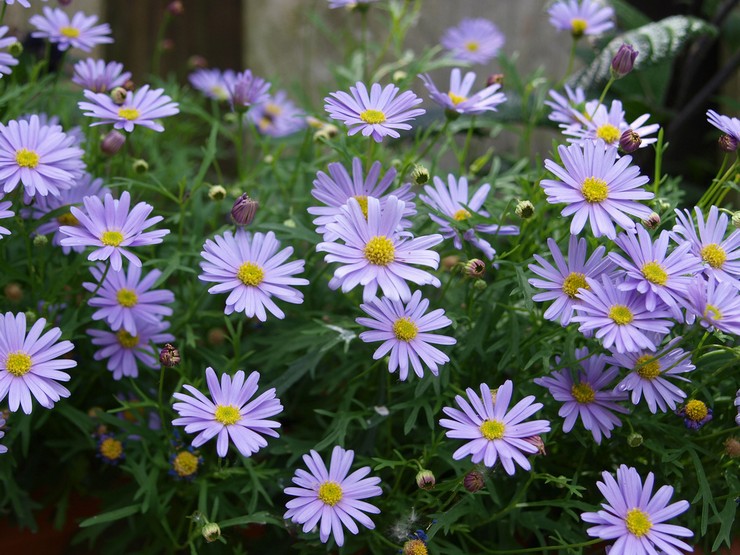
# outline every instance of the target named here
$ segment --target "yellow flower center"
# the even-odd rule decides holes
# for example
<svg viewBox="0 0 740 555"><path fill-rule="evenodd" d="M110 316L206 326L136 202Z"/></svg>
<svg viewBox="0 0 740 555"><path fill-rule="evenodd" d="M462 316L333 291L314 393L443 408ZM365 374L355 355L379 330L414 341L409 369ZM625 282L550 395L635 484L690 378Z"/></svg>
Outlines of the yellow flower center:
<svg viewBox="0 0 740 555"><path fill-rule="evenodd" d="M102 234L100 241L106 246L111 246L115 247L119 246L121 242L123 242L124 238L123 234L118 231L107 231Z"/></svg>
<svg viewBox="0 0 740 555"><path fill-rule="evenodd" d="M698 422L704 419L708 414L708 409L705 403L701 401L697 400L690 400L685 407L685 413L688 418L694 421Z"/></svg>
<svg viewBox="0 0 740 555"><path fill-rule="evenodd" d="M627 306L623 305L613 305L610 309L608 316L611 319L618 325L625 325L630 324L633 320L633 315Z"/></svg>
<svg viewBox="0 0 740 555"><path fill-rule="evenodd" d="M130 289L122 288L117 292L116 297L118 302L121 306L129 308L135 306L138 301L138 297L135 291Z"/></svg>
<svg viewBox="0 0 740 555"><path fill-rule="evenodd" d="M705 318L709 318L717 321L722 319L722 314L720 310L715 306L707 303L705 310L703 314Z"/></svg>
<svg viewBox="0 0 740 555"><path fill-rule="evenodd" d="M368 197L364 195L356 195L351 197L358 201L358 204L366 221L368 218Z"/></svg>
<svg viewBox="0 0 740 555"><path fill-rule="evenodd" d="M270 116L274 118L275 117L281 114L283 111L282 107L276 104L272 103L268 103L265 108L264 111Z"/></svg>
<svg viewBox="0 0 740 555"><path fill-rule="evenodd" d="M713 268L717 269L722 267L727 258L727 254L723 248L717 244L713 243L705 246L701 250L701 256L703 260Z"/></svg>
<svg viewBox="0 0 740 555"><path fill-rule="evenodd" d="M22 351L17 351L19 352L10 353L7 358L5 364L5 370L14 376L20 377L29 372L32 366L32 361L30 356Z"/></svg>
<svg viewBox="0 0 740 555"><path fill-rule="evenodd" d="M392 241L383 235L381 236L373 236L367 243L363 251L366 259L372 264L380 266L386 266L393 262L395 258L395 248Z"/></svg>
<svg viewBox="0 0 740 555"><path fill-rule="evenodd" d="M415 539L406 542L403 547L402 555L428 555L428 550L426 545L423 540Z"/></svg>
<svg viewBox="0 0 740 555"><path fill-rule="evenodd" d="M585 32L588 26L588 22L581 18L573 18L571 21L571 29L573 37L581 37Z"/></svg>
<svg viewBox="0 0 740 555"><path fill-rule="evenodd" d="M648 281L657 285L665 285L668 280L668 275L663 266L656 261L652 261L643 265L642 270L643 275Z"/></svg>
<svg viewBox="0 0 740 555"><path fill-rule="evenodd" d="M580 383L572 385L571 393L575 400L579 403L583 404L587 404L593 402L595 398L595 393L592 387L587 383Z"/></svg>
<svg viewBox="0 0 740 555"><path fill-rule="evenodd" d="M393 333L398 340L408 342L415 338L418 333L418 327L409 317L403 317L396 320L393 326Z"/></svg>
<svg viewBox="0 0 740 555"><path fill-rule="evenodd" d="M598 203L607 199L609 190L607 183L605 180L591 176L585 179L582 185L582 193L585 200L590 203Z"/></svg>
<svg viewBox="0 0 740 555"><path fill-rule="evenodd" d="M198 470L198 457L187 451L182 451L173 459L172 466L176 473L181 477L187 477L192 475Z"/></svg>
<svg viewBox="0 0 740 555"><path fill-rule="evenodd" d="M113 438L105 438L101 443L99 449L100 454L105 458L109 460L114 461L119 459L123 453L123 446L121 442Z"/></svg>
<svg viewBox="0 0 740 555"><path fill-rule="evenodd" d="M16 152L16 163L21 167L33 169L37 167L39 163L39 155L34 151L23 148Z"/></svg>
<svg viewBox="0 0 740 555"><path fill-rule="evenodd" d="M465 49L469 51L470 52L476 52L479 50L480 46L479 42L471 40L472 41L467 41L464 45Z"/></svg>
<svg viewBox="0 0 740 555"><path fill-rule="evenodd" d="M241 418L239 410L233 405L217 405L214 416L215 420L227 426L237 423Z"/></svg>
<svg viewBox="0 0 740 555"><path fill-rule="evenodd" d="M237 277L244 285L251 286L258 286L264 279L265 273L263 268L257 264L250 262L245 262L238 268Z"/></svg>
<svg viewBox="0 0 740 555"><path fill-rule="evenodd" d="M562 287L562 291L571 298L576 298L576 295L580 289L584 289L589 290L590 288L583 273L572 272L564 279Z"/></svg>
<svg viewBox="0 0 740 555"><path fill-rule="evenodd" d="M450 99L453 105L457 106L459 104L467 100L467 97L462 96L456 94L452 92L448 92L448 96Z"/></svg>
<svg viewBox="0 0 740 555"><path fill-rule="evenodd" d="M61 35L68 38L78 38L80 35L80 30L77 28L69 26L64 26L59 29Z"/></svg>
<svg viewBox="0 0 740 555"><path fill-rule="evenodd" d="M342 487L337 483L332 481L328 481L321 484L318 491L318 497L325 505L334 506L341 501L343 494Z"/></svg>
<svg viewBox="0 0 740 555"><path fill-rule="evenodd" d="M636 508L628 510L625 521L628 531L638 538L646 535L652 527L652 523L649 518L649 515L640 509Z"/></svg>
<svg viewBox="0 0 740 555"><path fill-rule="evenodd" d="M133 336L123 329L117 332L117 338L120 344L125 348L131 349L139 344L139 340L138 336Z"/></svg>
<svg viewBox="0 0 740 555"><path fill-rule="evenodd" d="M635 370L640 377L650 380L657 378L661 373L661 369L660 362L651 355L643 355L637 359Z"/></svg>
<svg viewBox="0 0 740 555"><path fill-rule="evenodd" d="M57 216L57 221L60 225L75 226L79 226L79 220L70 212Z"/></svg>
<svg viewBox="0 0 740 555"><path fill-rule="evenodd" d="M118 111L118 116L130 121L138 119L140 116L140 111L135 108L120 108Z"/></svg>
<svg viewBox="0 0 740 555"><path fill-rule="evenodd" d="M360 115L360 119L365 122L369 124L379 124L385 122L386 118L385 114L381 111L372 109L364 110Z"/></svg>
<svg viewBox="0 0 740 555"><path fill-rule="evenodd" d="M485 420L480 426L479 428L484 438L491 440L501 439L504 435L505 431L505 426L504 422L496 420Z"/></svg>
<svg viewBox="0 0 740 555"><path fill-rule="evenodd" d="M596 136L604 140L607 144L611 144L615 142L620 138L621 134L618 128L611 124L606 124L602 125L597 129Z"/></svg>
<svg viewBox="0 0 740 555"><path fill-rule="evenodd" d="M457 221L464 221L470 218L472 214L468 211L464 209L459 209L453 214L453 218Z"/></svg>

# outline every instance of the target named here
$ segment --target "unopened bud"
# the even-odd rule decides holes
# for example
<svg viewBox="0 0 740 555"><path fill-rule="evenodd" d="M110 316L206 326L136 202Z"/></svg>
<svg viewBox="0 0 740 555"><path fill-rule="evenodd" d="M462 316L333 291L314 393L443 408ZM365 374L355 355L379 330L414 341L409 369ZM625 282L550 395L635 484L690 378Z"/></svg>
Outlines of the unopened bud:
<svg viewBox="0 0 740 555"><path fill-rule="evenodd" d="M189 69L193 70L206 68L208 65L207 59L203 56L199 55L193 55L188 58L187 63Z"/></svg>
<svg viewBox="0 0 740 555"><path fill-rule="evenodd" d="M201 530L202 535L208 543L218 540L221 536L221 532L220 528L217 523L209 522L204 525Z"/></svg>
<svg viewBox="0 0 740 555"><path fill-rule="evenodd" d="M482 291L486 289L487 285L486 281L485 281L481 279L476 279L473 284L473 288L478 291Z"/></svg>
<svg viewBox="0 0 740 555"><path fill-rule="evenodd" d="M162 365L169 368L177 366L181 360L179 350L172 345L168 343L162 348L159 359Z"/></svg>
<svg viewBox="0 0 740 555"><path fill-rule="evenodd" d="M474 493L481 490L485 485L485 479L482 473L475 471L470 471L464 478L463 483L466 490L471 493Z"/></svg>
<svg viewBox="0 0 740 555"><path fill-rule="evenodd" d="M637 433L632 433L628 436L627 441L628 445L633 448L638 447L643 444L643 437L641 434Z"/></svg>
<svg viewBox="0 0 740 555"><path fill-rule="evenodd" d="M38 314L34 311L30 310L28 310L24 313L26 318L27 324L32 324L36 322L38 318Z"/></svg>
<svg viewBox="0 0 740 555"><path fill-rule="evenodd" d="M534 446L537 450L537 454L542 455L546 455L545 445L540 435L536 435L528 437L522 439L527 442Z"/></svg>
<svg viewBox="0 0 740 555"><path fill-rule="evenodd" d="M110 156L114 155L122 148L126 141L126 136L116 130L112 130L104 136L101 142L101 151Z"/></svg>
<svg viewBox="0 0 740 555"><path fill-rule="evenodd" d="M427 168L422 165L418 164L414 166L414 167L411 173L411 177L415 185L419 185L426 184L430 178L430 174Z"/></svg>
<svg viewBox="0 0 740 555"><path fill-rule="evenodd" d="M740 229L740 211L733 213L732 219L732 223L735 228Z"/></svg>
<svg viewBox="0 0 740 555"><path fill-rule="evenodd" d="M434 474L429 470L420 470L417 474L415 479L417 484L420 489L426 490L430 490L436 485L436 480Z"/></svg>
<svg viewBox="0 0 740 555"><path fill-rule="evenodd" d="M46 235L36 235L33 240L33 245L36 247L43 247L47 245L49 241Z"/></svg>
<svg viewBox="0 0 740 555"><path fill-rule="evenodd" d="M22 288L19 283L12 282L5 285L4 290L4 295L9 301L14 303L19 302L23 299L24 293Z"/></svg>
<svg viewBox="0 0 740 555"><path fill-rule="evenodd" d="M259 207L259 202L249 197L247 193L243 193L240 197L236 199L231 211L231 216L234 223L239 226L247 226L251 224Z"/></svg>
<svg viewBox="0 0 740 555"><path fill-rule="evenodd" d="M167 38L166 38L162 40L161 45L161 50L164 51L168 52L174 50L175 46L175 44L174 40Z"/></svg>
<svg viewBox="0 0 740 555"><path fill-rule="evenodd" d="M313 139L317 142L321 140L329 140L337 136L340 130L335 126L331 124L324 124L319 130L314 133Z"/></svg>
<svg viewBox="0 0 740 555"><path fill-rule="evenodd" d="M504 74L498 73L494 74L491 74L487 79L486 85L489 86L493 86L491 85L497 84L503 87L504 83Z"/></svg>
<svg viewBox="0 0 740 555"><path fill-rule="evenodd" d="M264 163L270 165L268 164L272 164L274 161L274 156L271 154L267 154L263 159Z"/></svg>
<svg viewBox="0 0 740 555"><path fill-rule="evenodd" d="M450 271L457 265L459 261L459 257L455 255L450 255L445 257L441 261L441 266L445 271Z"/></svg>
<svg viewBox="0 0 740 555"><path fill-rule="evenodd" d="M523 200L518 202L515 208L515 213L519 218L523 219L527 219L531 218L534 214L535 210L534 205L528 200Z"/></svg>
<svg viewBox="0 0 740 555"><path fill-rule="evenodd" d="M658 198L653 201L653 205L659 209L657 211L662 213L668 211L671 207L671 203L667 199L663 198Z"/></svg>
<svg viewBox="0 0 740 555"><path fill-rule="evenodd" d="M392 75L392 79L394 83L397 83L403 81L408 77L408 73L402 70L396 70Z"/></svg>
<svg viewBox="0 0 740 555"><path fill-rule="evenodd" d="M176 16L182 15L184 12L184 8L183 3L179 0L173 0L168 4L166 9L171 15Z"/></svg>
<svg viewBox="0 0 740 555"><path fill-rule="evenodd" d="M467 276L474 278L480 278L485 275L486 267L485 262L479 259L472 259L465 263L465 272Z"/></svg>
<svg viewBox="0 0 740 555"><path fill-rule="evenodd" d="M718 144L721 150L728 152L735 152L738 147L738 140L732 136L727 134L723 134L718 140Z"/></svg>
<svg viewBox="0 0 740 555"><path fill-rule="evenodd" d="M209 345L214 346L218 346L222 345L225 341L226 337L224 330L220 328L213 328L208 331L207 336L207 341Z"/></svg>
<svg viewBox="0 0 740 555"><path fill-rule="evenodd" d="M8 46L8 52L14 57L18 57L22 54L24 50L23 46L21 42L16 41Z"/></svg>
<svg viewBox="0 0 740 555"><path fill-rule="evenodd" d="M143 174L148 172L149 166L146 160L141 159L137 159L132 162L132 167L135 173L139 174Z"/></svg>
<svg viewBox="0 0 740 555"><path fill-rule="evenodd" d="M115 105L122 105L126 99L128 92L125 88L119 86L112 89L110 93L110 97Z"/></svg>
<svg viewBox="0 0 740 555"><path fill-rule="evenodd" d="M620 46L611 63L611 74L613 79L619 79L630 73L633 69L635 61L639 53L630 45L625 43Z"/></svg>
<svg viewBox="0 0 740 555"><path fill-rule="evenodd" d="M628 154L634 152L639 148L642 143L640 135L631 129L627 129L621 134L619 141L619 147L623 152Z"/></svg>
<svg viewBox="0 0 740 555"><path fill-rule="evenodd" d="M645 228L653 230L658 228L660 226L661 220L660 216L656 212L652 212L646 219L642 220L642 224L643 224Z"/></svg>
<svg viewBox="0 0 740 555"><path fill-rule="evenodd" d="M735 437L729 437L724 443L725 451L728 456L732 458L736 458L740 457L740 440Z"/></svg>
<svg viewBox="0 0 740 555"><path fill-rule="evenodd" d="M135 88L135 82L131 79L129 79L124 82L123 87L126 91L133 91Z"/></svg>
<svg viewBox="0 0 740 555"><path fill-rule="evenodd" d="M283 225L289 228L295 228L296 226L296 224L294 220L290 218L283 221Z"/></svg>
<svg viewBox="0 0 740 555"><path fill-rule="evenodd" d="M222 200L226 197L227 193L225 188L221 185L212 185L209 189L208 196L211 200L218 201Z"/></svg>

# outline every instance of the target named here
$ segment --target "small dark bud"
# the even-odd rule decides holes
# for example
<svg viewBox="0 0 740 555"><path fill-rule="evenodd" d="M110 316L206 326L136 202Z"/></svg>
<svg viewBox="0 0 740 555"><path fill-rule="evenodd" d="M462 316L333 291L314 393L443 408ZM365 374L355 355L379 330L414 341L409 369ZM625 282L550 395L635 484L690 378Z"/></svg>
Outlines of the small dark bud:
<svg viewBox="0 0 740 555"><path fill-rule="evenodd" d="M221 537L221 531L219 526L217 523L209 522L202 527L201 532L206 541L209 543L213 542L217 540Z"/></svg>
<svg viewBox="0 0 740 555"><path fill-rule="evenodd" d="M465 263L465 271L466 275L472 278L480 278L485 275L486 267L485 262L479 259L472 259Z"/></svg>
<svg viewBox="0 0 740 555"><path fill-rule="evenodd" d="M648 229L652 230L656 229L660 226L661 220L660 216L656 212L652 212L648 218L642 220L642 224Z"/></svg>
<svg viewBox="0 0 740 555"><path fill-rule="evenodd" d="M628 436L627 441L629 446L634 448L639 446L642 445L643 441L643 436L640 434L636 433L632 433Z"/></svg>
<svg viewBox="0 0 740 555"><path fill-rule="evenodd" d="M66 6L71 5L72 1L73 0L58 0L58 4L61 6Z"/></svg>
<svg viewBox="0 0 740 555"><path fill-rule="evenodd" d="M534 214L535 210L534 205L528 200L518 201L515 211L515 214L522 219L527 219L531 218Z"/></svg>
<svg viewBox="0 0 740 555"><path fill-rule="evenodd" d="M183 3L179 0L173 0L168 4L166 9L171 15L176 16L182 15L184 12L184 8Z"/></svg>
<svg viewBox="0 0 740 555"><path fill-rule="evenodd" d="M226 334L222 328L213 328L208 331L207 336L207 340L208 344L214 347L223 345L226 339Z"/></svg>
<svg viewBox="0 0 740 555"><path fill-rule="evenodd" d="M4 294L7 299L11 302L15 303L19 302L24 298L24 294L22 287L18 283L12 282L7 284L4 288Z"/></svg>
<svg viewBox="0 0 740 555"><path fill-rule="evenodd" d="M132 162L132 167L135 173L140 174L144 174L148 172L149 166L146 160L141 159L137 159Z"/></svg>
<svg viewBox="0 0 740 555"><path fill-rule="evenodd" d="M109 131L101 141L101 151L107 155L111 156L117 153L122 148L126 141L125 135L115 130Z"/></svg>
<svg viewBox="0 0 740 555"><path fill-rule="evenodd" d="M251 224L259 207L259 202L249 197L246 192L236 199L231 211L231 216L234 223L239 226L247 226Z"/></svg>
<svg viewBox="0 0 740 555"><path fill-rule="evenodd" d="M415 185L422 185L427 183L430 178L430 174L427 168L422 165L417 164L414 168L411 173L411 177Z"/></svg>
<svg viewBox="0 0 740 555"><path fill-rule="evenodd" d="M493 86L491 85L497 84L503 87L504 83L504 74L498 73L494 74L491 74L487 79L486 85L489 86Z"/></svg>
<svg viewBox="0 0 740 555"><path fill-rule="evenodd" d="M159 359L162 365L169 368L177 366L181 360L179 350L172 345L168 343L162 348Z"/></svg>
<svg viewBox="0 0 740 555"><path fill-rule="evenodd" d="M162 51L164 51L168 52L174 50L175 46L175 44L174 40L168 38L164 39L163 39L161 43L161 47Z"/></svg>
<svg viewBox="0 0 740 555"><path fill-rule="evenodd" d="M189 57L187 62L188 68L193 70L196 69L202 69L208 67L207 59L203 56L199 55L194 55Z"/></svg>
<svg viewBox="0 0 740 555"><path fill-rule="evenodd" d="M732 136L727 134L723 134L718 140L718 144L721 150L728 152L735 152L738 148L738 140Z"/></svg>
<svg viewBox="0 0 740 555"><path fill-rule="evenodd" d="M740 457L740 440L735 437L730 437L724 442L725 452L730 458L736 458Z"/></svg>
<svg viewBox="0 0 740 555"><path fill-rule="evenodd" d="M123 88L127 91L133 91L135 88L135 83L133 80L129 79L123 84Z"/></svg>
<svg viewBox="0 0 740 555"><path fill-rule="evenodd" d="M627 75L633 70L635 61L639 53L630 45L625 43L620 46L611 63L611 74L614 79L619 79Z"/></svg>
<svg viewBox="0 0 740 555"><path fill-rule="evenodd" d="M482 473L475 471L470 471L464 478L463 482L465 489L471 493L474 493L481 490L485 485L485 479Z"/></svg>
<svg viewBox="0 0 740 555"><path fill-rule="evenodd" d="M522 439L537 448L537 454L542 455L546 455L546 452L544 442L539 434Z"/></svg>
<svg viewBox="0 0 740 555"><path fill-rule="evenodd" d="M126 99L128 92L125 88L121 87L115 87L110 91L110 96L115 105L122 105Z"/></svg>
<svg viewBox="0 0 740 555"><path fill-rule="evenodd" d="M455 255L448 255L450 256L443 257L441 261L441 267L447 271L451 271L457 265L459 261L459 257Z"/></svg>
<svg viewBox="0 0 740 555"><path fill-rule="evenodd" d="M619 147L623 152L628 154L633 152L637 150L640 146L642 142L640 135L631 129L626 129L622 134L619 141Z"/></svg>
<svg viewBox="0 0 740 555"><path fill-rule="evenodd" d="M416 474L416 482L419 488L425 490L431 490L436 484L436 480L434 475L431 471L427 470L422 470Z"/></svg>

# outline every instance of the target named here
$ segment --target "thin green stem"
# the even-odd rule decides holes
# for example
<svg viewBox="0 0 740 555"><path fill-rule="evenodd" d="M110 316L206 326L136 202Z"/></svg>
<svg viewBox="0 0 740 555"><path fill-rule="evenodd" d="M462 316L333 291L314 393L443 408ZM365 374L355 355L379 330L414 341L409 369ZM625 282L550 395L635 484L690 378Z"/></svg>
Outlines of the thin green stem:
<svg viewBox="0 0 740 555"><path fill-rule="evenodd" d="M572 72L574 64L576 51L577 39L573 38L570 51L567 67L565 73L560 81L556 84L555 89L561 88L565 83L568 77Z"/></svg>
<svg viewBox="0 0 740 555"><path fill-rule="evenodd" d="M171 14L166 10L158 31L152 60L152 74L159 76L160 66L163 49L164 35L171 19Z"/></svg>

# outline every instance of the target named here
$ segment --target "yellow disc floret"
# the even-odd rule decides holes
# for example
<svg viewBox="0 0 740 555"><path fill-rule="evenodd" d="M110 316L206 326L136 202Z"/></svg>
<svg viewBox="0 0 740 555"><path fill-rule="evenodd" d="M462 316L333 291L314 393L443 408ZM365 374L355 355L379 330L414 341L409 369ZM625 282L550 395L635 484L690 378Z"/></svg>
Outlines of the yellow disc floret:
<svg viewBox="0 0 740 555"><path fill-rule="evenodd" d="M465 49L470 52L476 52L480 49L480 45L478 41L470 40L472 41L467 41L464 45Z"/></svg>
<svg viewBox="0 0 740 555"><path fill-rule="evenodd" d="M264 269L256 263L250 262L245 262L238 268L237 277L244 285L251 286L258 286L264 280L265 274Z"/></svg>
<svg viewBox="0 0 740 555"><path fill-rule="evenodd" d="M709 411L707 406L704 402L697 400L690 400L685 407L685 415L690 419L694 421L699 422L707 417Z"/></svg>
<svg viewBox="0 0 740 555"><path fill-rule="evenodd" d="M505 430L505 426L504 422L497 420L484 420L479 428L483 437L489 440L493 440L500 439L504 436Z"/></svg>
<svg viewBox="0 0 740 555"><path fill-rule="evenodd" d="M138 296L134 290L125 288L121 288L117 293L116 296L118 303L122 306L128 308L135 306L138 302Z"/></svg>
<svg viewBox="0 0 740 555"><path fill-rule="evenodd" d="M341 501L343 494L341 486L337 483L333 481L328 481L321 484L318 491L318 499L327 505L334 506Z"/></svg>
<svg viewBox="0 0 740 555"><path fill-rule="evenodd" d="M585 32L588 26L588 22L581 18L573 18L571 21L571 32L574 37L581 37Z"/></svg>
<svg viewBox="0 0 740 555"><path fill-rule="evenodd" d="M21 167L33 169L37 167L40 159L39 154L34 151L23 148L15 152L16 154L15 158L17 164Z"/></svg>
<svg viewBox="0 0 740 555"><path fill-rule="evenodd" d="M596 134L599 138L603 139L607 144L611 144L615 142L620 138L621 134L619 130L616 126L607 123L602 125L598 127Z"/></svg>
<svg viewBox="0 0 740 555"><path fill-rule="evenodd" d="M20 377L29 372L32 366L32 361L30 356L26 353L18 350L17 352L9 353L5 362L5 370L13 376Z"/></svg>
<svg viewBox="0 0 740 555"><path fill-rule="evenodd" d="M134 108L120 108L118 111L118 116L130 121L138 119L140 117L140 113L138 109Z"/></svg>
<svg viewBox="0 0 740 555"><path fill-rule="evenodd" d="M459 209L453 214L453 218L457 221L464 221L470 218L472 214L468 211L464 209Z"/></svg>
<svg viewBox="0 0 740 555"><path fill-rule="evenodd" d="M590 203L597 203L602 202L608 198L609 189L606 181L592 176L585 179L582 185L581 191L585 200Z"/></svg>
<svg viewBox="0 0 740 555"><path fill-rule="evenodd" d="M122 329L116 333L119 343L125 348L131 348L135 347L139 344L139 340L138 336L133 336L126 331Z"/></svg>
<svg viewBox="0 0 740 555"><path fill-rule="evenodd" d="M398 340L407 342L410 341L416 337L418 333L418 327L409 317L400 317L393 325L393 333Z"/></svg>
<svg viewBox="0 0 740 555"><path fill-rule="evenodd" d="M414 539L406 542L403 547L402 554L405 555L428 555L428 549L426 545L423 540L418 539Z"/></svg>
<svg viewBox="0 0 740 555"><path fill-rule="evenodd" d="M123 455L123 446L121 441L109 437L100 442L99 451L102 457L111 461L116 461Z"/></svg>
<svg viewBox="0 0 740 555"><path fill-rule="evenodd" d="M368 218L368 197L365 195L356 195L351 197L358 201L358 204L366 221Z"/></svg>
<svg viewBox="0 0 740 555"><path fill-rule="evenodd" d="M572 385L571 393L574 398L578 403L583 404L587 404L593 402L595 398L595 393L592 387L587 383L580 383Z"/></svg>
<svg viewBox="0 0 740 555"><path fill-rule="evenodd" d="M189 477L197 472L199 460L197 456L188 451L182 451L175 456L172 462L173 469L181 478Z"/></svg>
<svg viewBox="0 0 740 555"><path fill-rule="evenodd" d="M584 289L589 290L590 288L583 273L572 272L564 279L562 287L562 291L571 298L576 298L576 295L580 289Z"/></svg>
<svg viewBox="0 0 740 555"><path fill-rule="evenodd" d="M217 405L214 415L215 420L227 426L235 424L241 419L241 415L237 407L233 405Z"/></svg>
<svg viewBox="0 0 740 555"><path fill-rule="evenodd" d="M395 260L395 248L392 241L383 235L381 236L373 236L367 243L363 251L366 259L372 264L380 266L387 266Z"/></svg>
<svg viewBox="0 0 740 555"><path fill-rule="evenodd" d="M627 530L638 538L646 535L652 527L652 522L651 522L648 514L640 509L636 508L629 509L626 515L625 522Z"/></svg>
<svg viewBox="0 0 740 555"><path fill-rule="evenodd" d="M59 29L60 34L67 38L78 38L80 35L80 31L78 28L69 26L64 26Z"/></svg>
<svg viewBox="0 0 740 555"><path fill-rule="evenodd" d="M633 321L634 317L632 313L626 305L613 305L610 309L608 316L615 324L620 325L625 325L629 324Z"/></svg>
<svg viewBox="0 0 740 555"><path fill-rule="evenodd" d="M715 305L707 304L703 314L704 317L713 320L718 321L722 319L722 314L720 310Z"/></svg>
<svg viewBox="0 0 740 555"><path fill-rule="evenodd" d="M100 239L103 245L116 247L120 245L123 241L124 237L122 233L118 231L105 231L102 235Z"/></svg>
<svg viewBox="0 0 740 555"><path fill-rule="evenodd" d="M360 115L360 119L365 122L369 124L378 124L382 123L386 121L386 116L382 111L373 109L369 109L364 111Z"/></svg>
<svg viewBox="0 0 740 555"><path fill-rule="evenodd" d="M467 97L462 96L456 94L452 92L448 92L448 96L450 99L453 105L456 106L461 103L467 100Z"/></svg>
<svg viewBox="0 0 740 555"><path fill-rule="evenodd" d="M637 359L635 370L640 377L650 380L657 378L661 373L661 369L660 362L651 355L643 355Z"/></svg>
<svg viewBox="0 0 740 555"><path fill-rule="evenodd" d="M663 266L656 261L652 261L643 265L642 270L643 275L648 281L657 285L665 285L668 280L668 275Z"/></svg>
<svg viewBox="0 0 740 555"><path fill-rule="evenodd" d="M724 249L719 244L714 243L704 246L701 250L701 256L703 260L713 268L717 269L722 267L726 261L727 255Z"/></svg>

